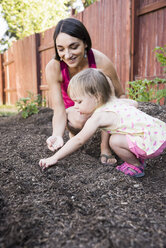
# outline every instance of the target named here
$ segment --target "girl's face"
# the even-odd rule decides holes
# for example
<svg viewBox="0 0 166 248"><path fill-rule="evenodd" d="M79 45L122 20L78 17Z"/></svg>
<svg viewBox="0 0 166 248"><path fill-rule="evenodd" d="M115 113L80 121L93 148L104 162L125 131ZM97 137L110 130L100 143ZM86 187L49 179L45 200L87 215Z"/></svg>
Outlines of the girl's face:
<svg viewBox="0 0 166 248"><path fill-rule="evenodd" d="M75 37L73 37L65 33L59 33L56 40L56 45L59 57L70 67L77 67L84 58L85 48L87 47L82 40L79 39Z"/></svg>
<svg viewBox="0 0 166 248"><path fill-rule="evenodd" d="M84 114L89 115L93 114L93 113L98 106L98 102L96 98L97 97L91 96L87 94L88 95L78 96L71 99L73 100L75 104L74 107L80 114Z"/></svg>

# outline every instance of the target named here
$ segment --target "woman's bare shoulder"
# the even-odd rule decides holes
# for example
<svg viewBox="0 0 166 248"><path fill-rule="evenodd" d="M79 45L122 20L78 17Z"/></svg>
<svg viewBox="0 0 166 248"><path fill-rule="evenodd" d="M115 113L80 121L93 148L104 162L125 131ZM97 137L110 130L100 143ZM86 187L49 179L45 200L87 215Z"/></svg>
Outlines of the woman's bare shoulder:
<svg viewBox="0 0 166 248"><path fill-rule="evenodd" d="M98 50L94 49L91 50L93 51L96 63L99 67L103 66L103 64L108 63L108 64L111 63L111 60L103 53Z"/></svg>
<svg viewBox="0 0 166 248"><path fill-rule="evenodd" d="M111 60L103 53L95 49L92 49L94 54L95 59L97 68L100 69L104 70L102 71L107 71L108 69L108 71L114 67Z"/></svg>
<svg viewBox="0 0 166 248"><path fill-rule="evenodd" d="M56 59L51 59L46 66L45 70L46 76L46 78L53 78L59 81L63 80L62 79L61 71L60 69L60 65L59 61L55 60Z"/></svg>
<svg viewBox="0 0 166 248"><path fill-rule="evenodd" d="M116 70L110 58L108 57L103 53L97 50L93 49L92 49L94 53L96 63L96 67L101 70L104 74L110 78L111 80L113 85L115 89L115 95L119 97L124 96L125 93L124 92L122 85L120 83L118 75Z"/></svg>

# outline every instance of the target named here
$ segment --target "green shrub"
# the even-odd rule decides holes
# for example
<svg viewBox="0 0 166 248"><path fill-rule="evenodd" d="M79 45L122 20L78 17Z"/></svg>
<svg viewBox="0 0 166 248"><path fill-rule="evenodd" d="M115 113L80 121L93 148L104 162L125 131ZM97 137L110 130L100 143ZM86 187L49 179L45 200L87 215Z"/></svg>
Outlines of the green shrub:
<svg viewBox="0 0 166 248"><path fill-rule="evenodd" d="M156 100L157 104L159 104L161 99L164 98L164 105L166 102L165 103L166 95L166 88L162 89L159 89L160 84L166 84L166 79L158 78L156 78L152 80L145 79L143 80L139 80L128 82L129 86L130 87L126 89L129 97L130 98L137 101L144 102L149 102L155 100ZM156 57L161 66L165 67L164 68L164 72L166 73L166 45L163 47L156 47L153 51L157 52L156 53Z"/></svg>
<svg viewBox="0 0 166 248"><path fill-rule="evenodd" d="M129 88L127 88L127 93L129 97L130 98L137 101L144 102L149 102L155 100L157 100L156 101L158 105L163 97L166 98L166 88L162 89L159 89L159 87L160 83L165 84L166 84L166 79L155 78L154 80L148 80L146 79L142 80L138 80L130 82L128 82L129 86Z"/></svg>
<svg viewBox="0 0 166 248"><path fill-rule="evenodd" d="M19 101L16 102L16 107L17 107L19 112L21 112L22 117L25 118L26 118L33 114L37 114L39 111L39 107L46 106L46 99L42 100L42 96L40 94L36 95L32 94L34 93L28 92L28 97L24 98L20 98Z"/></svg>
<svg viewBox="0 0 166 248"><path fill-rule="evenodd" d="M160 66L165 67L163 69L166 74L166 45L163 46L165 47L161 47L157 46L153 51L155 51L156 55L155 53L158 62L160 63Z"/></svg>

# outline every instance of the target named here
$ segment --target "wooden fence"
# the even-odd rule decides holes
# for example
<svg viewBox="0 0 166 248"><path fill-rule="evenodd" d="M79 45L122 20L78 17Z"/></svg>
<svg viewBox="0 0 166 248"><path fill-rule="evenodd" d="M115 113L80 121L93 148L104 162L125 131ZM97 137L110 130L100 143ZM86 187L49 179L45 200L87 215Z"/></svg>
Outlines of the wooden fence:
<svg viewBox="0 0 166 248"><path fill-rule="evenodd" d="M164 29L166 21L166 0L100 0L91 5L84 11L72 17L74 17L82 21L88 29L92 39L93 48L100 50L110 58L114 64L119 76L121 82L124 88L126 88L127 82L131 80L148 78L151 79L158 77L165 78L162 69L156 60L153 50L157 45L163 47L166 43L166 33ZM54 55L53 33L55 28L54 27L42 33L32 35L16 42L5 53L0 55L0 104L14 104L21 97L27 97L27 90L35 94L40 93L46 97L49 106L51 106L48 95L48 86L45 77L45 67L48 62Z"/></svg>

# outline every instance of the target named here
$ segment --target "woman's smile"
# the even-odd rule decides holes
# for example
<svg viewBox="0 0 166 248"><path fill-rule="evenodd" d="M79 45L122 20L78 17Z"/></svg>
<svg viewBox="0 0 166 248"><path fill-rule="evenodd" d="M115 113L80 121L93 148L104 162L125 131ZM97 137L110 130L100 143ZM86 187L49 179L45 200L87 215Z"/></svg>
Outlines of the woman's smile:
<svg viewBox="0 0 166 248"><path fill-rule="evenodd" d="M66 63L72 64L76 62L77 56L74 56L70 57L71 58L64 60L66 59L61 58L65 61L64 62L66 61Z"/></svg>

